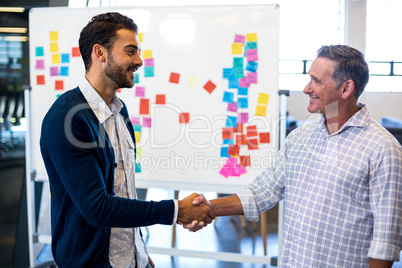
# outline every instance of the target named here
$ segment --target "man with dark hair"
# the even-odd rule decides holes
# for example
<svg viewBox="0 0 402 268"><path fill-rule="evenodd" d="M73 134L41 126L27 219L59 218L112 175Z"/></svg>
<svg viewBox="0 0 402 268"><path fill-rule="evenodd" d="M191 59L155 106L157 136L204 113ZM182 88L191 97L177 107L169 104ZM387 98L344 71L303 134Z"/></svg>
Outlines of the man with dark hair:
<svg viewBox="0 0 402 268"><path fill-rule="evenodd" d="M257 221L258 215L274 206L281 200L285 199L284 225L282 246L281 267L391 267L393 262L399 259L399 254L402 248L402 147L392 135L370 117L366 106L357 102L369 79L368 66L362 53L355 49L344 45L320 47L317 57L313 62L309 71L310 80L303 90L309 97L308 112L323 114L316 122L306 124L292 131L270 167L265 170L250 184L242 189L235 195L210 201L217 216L244 214L246 219ZM188 223L185 227L195 232L203 227ZM195 198L193 205L199 204Z"/></svg>
<svg viewBox="0 0 402 268"><path fill-rule="evenodd" d="M196 193L180 201L174 200L153 201L147 202L136 199L135 180L135 143L134 132L125 104L115 96L118 88L133 87L135 71L143 64L139 54L140 50L136 25L131 19L118 13L107 13L95 16L81 32L79 44L86 70L85 77L77 88L70 90L58 98L47 113L43 121L40 143L43 158L49 178L51 195L52 253L58 267L155 267L148 255L138 227L159 224L189 223L194 220L210 223L215 216L207 201L199 209L195 209L191 203Z"/></svg>

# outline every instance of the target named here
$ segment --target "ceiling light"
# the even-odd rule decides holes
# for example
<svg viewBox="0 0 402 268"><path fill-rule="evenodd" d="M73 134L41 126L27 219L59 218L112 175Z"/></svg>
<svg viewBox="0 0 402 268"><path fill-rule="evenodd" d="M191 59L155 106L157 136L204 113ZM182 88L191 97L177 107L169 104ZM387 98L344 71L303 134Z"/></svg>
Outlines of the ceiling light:
<svg viewBox="0 0 402 268"><path fill-rule="evenodd" d="M25 33L27 32L27 28L23 27L0 27L0 32L7 33Z"/></svg>
<svg viewBox="0 0 402 268"><path fill-rule="evenodd" d="M5 36L4 39L6 41L17 41L24 42L28 41L28 37L26 36Z"/></svg>
<svg viewBox="0 0 402 268"><path fill-rule="evenodd" d="M0 12L14 12L21 13L25 11L25 8L23 7L0 7Z"/></svg>

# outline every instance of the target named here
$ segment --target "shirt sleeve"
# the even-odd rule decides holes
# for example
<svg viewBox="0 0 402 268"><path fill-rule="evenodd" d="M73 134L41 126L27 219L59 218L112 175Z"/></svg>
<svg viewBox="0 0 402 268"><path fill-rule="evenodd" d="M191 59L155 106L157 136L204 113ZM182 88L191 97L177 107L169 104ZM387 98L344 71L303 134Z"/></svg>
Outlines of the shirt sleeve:
<svg viewBox="0 0 402 268"><path fill-rule="evenodd" d="M369 248L368 257L384 260L395 261L399 260L399 256L402 246L402 229L401 225L402 219L402 147L393 140L388 140L382 147L377 150L377 154L373 158L370 167L370 204L373 214L373 239Z"/></svg>
<svg viewBox="0 0 402 268"><path fill-rule="evenodd" d="M172 225L176 224L178 215L178 200L173 200L174 202L174 209L173 220Z"/></svg>

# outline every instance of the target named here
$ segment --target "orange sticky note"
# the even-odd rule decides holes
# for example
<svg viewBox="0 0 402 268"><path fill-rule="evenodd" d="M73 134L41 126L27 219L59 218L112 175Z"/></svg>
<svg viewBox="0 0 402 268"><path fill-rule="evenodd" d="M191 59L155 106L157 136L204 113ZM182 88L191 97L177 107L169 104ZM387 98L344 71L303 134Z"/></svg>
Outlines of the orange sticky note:
<svg viewBox="0 0 402 268"><path fill-rule="evenodd" d="M44 85L45 83L45 76L43 75L37 75L37 85Z"/></svg>
<svg viewBox="0 0 402 268"><path fill-rule="evenodd" d="M254 150L259 148L258 145L258 139L250 139L247 141L248 149L250 150Z"/></svg>
<svg viewBox="0 0 402 268"><path fill-rule="evenodd" d="M171 71L170 79L169 77L169 82L178 84L179 83L180 75L180 74L172 72Z"/></svg>
<svg viewBox="0 0 402 268"><path fill-rule="evenodd" d="M72 50L72 54L71 52L72 57L79 57L81 56L80 52L79 47L73 47Z"/></svg>
<svg viewBox="0 0 402 268"><path fill-rule="evenodd" d="M55 83L55 90L64 90L64 81L62 80L56 80Z"/></svg>
<svg viewBox="0 0 402 268"><path fill-rule="evenodd" d="M179 123L189 123L189 113L180 113L179 118Z"/></svg>
<svg viewBox="0 0 402 268"><path fill-rule="evenodd" d="M235 132L239 133L243 133L243 124L239 123L237 123L237 125L234 131Z"/></svg>
<svg viewBox="0 0 402 268"><path fill-rule="evenodd" d="M117 91L117 93L121 93L122 89L121 91L121 88L118 88Z"/></svg>
<svg viewBox="0 0 402 268"><path fill-rule="evenodd" d="M270 143L270 133L268 132L264 133L261 133L259 134L260 138L260 143Z"/></svg>
<svg viewBox="0 0 402 268"><path fill-rule="evenodd" d="M157 94L156 97L155 103L158 104L166 104L165 95L163 94Z"/></svg>
<svg viewBox="0 0 402 268"><path fill-rule="evenodd" d="M239 134L241 135L237 135L236 138L236 145L245 145L247 144L246 140L246 136L243 134Z"/></svg>
<svg viewBox="0 0 402 268"><path fill-rule="evenodd" d="M140 99L140 114L143 114L148 115L149 113L149 99Z"/></svg>
<svg viewBox="0 0 402 268"><path fill-rule="evenodd" d="M258 134L257 129L255 125L251 126L248 126L247 129L247 135L248 137L253 136L257 136Z"/></svg>
<svg viewBox="0 0 402 268"><path fill-rule="evenodd" d="M223 128L222 133L222 139L232 139L233 137L233 128Z"/></svg>
<svg viewBox="0 0 402 268"><path fill-rule="evenodd" d="M240 166L244 167L247 166L251 166L250 155L247 155L243 156L239 156L240 160Z"/></svg>
<svg viewBox="0 0 402 268"><path fill-rule="evenodd" d="M209 81L205 84L203 88L209 92L207 93L210 93L211 94L214 90L216 87L216 86L211 80L207 80Z"/></svg>
<svg viewBox="0 0 402 268"><path fill-rule="evenodd" d="M238 156L239 154L239 150L240 150L239 146L235 145L229 145L228 154L232 156Z"/></svg>

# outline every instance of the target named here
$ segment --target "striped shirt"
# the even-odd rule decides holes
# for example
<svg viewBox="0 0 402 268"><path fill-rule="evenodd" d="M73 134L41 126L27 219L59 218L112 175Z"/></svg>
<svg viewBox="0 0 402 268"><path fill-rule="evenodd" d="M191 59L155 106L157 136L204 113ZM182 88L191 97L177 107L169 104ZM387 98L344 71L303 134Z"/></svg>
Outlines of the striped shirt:
<svg viewBox="0 0 402 268"><path fill-rule="evenodd" d="M359 104L360 110L355 114L335 133L328 135L323 115L317 121L300 127L290 133L283 148L279 152L272 166L263 171L252 183L237 193L241 201L246 219L257 221L259 214L271 208L281 200L285 199L285 210L281 260L280 267L368 267L369 259L372 258L395 261L399 259L399 253L402 248L402 147L395 138L380 125L370 118L366 105Z"/></svg>

